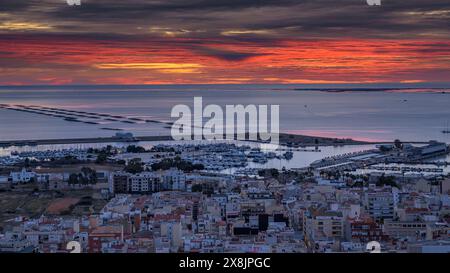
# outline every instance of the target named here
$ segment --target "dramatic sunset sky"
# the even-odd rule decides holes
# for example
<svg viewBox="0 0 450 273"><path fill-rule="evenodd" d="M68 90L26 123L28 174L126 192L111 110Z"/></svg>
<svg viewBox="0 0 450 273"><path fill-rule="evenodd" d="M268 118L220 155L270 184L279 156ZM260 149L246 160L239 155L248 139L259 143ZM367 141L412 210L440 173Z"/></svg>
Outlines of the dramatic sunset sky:
<svg viewBox="0 0 450 273"><path fill-rule="evenodd" d="M450 82L450 0L382 0L382 7L368 6L364 0L81 0L82 6L68 6L64 0L0 0L0 85L55 84L137 84L228 83L368 83L391 82L408 83L431 82Z"/></svg>

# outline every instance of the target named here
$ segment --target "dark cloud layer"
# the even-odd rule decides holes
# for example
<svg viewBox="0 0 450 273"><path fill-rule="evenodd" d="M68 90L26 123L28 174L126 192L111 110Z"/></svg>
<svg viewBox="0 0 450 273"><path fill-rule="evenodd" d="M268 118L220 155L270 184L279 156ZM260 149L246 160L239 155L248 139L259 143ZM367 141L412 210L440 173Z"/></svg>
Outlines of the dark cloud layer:
<svg viewBox="0 0 450 273"><path fill-rule="evenodd" d="M193 50L198 53L204 55L214 57L222 60L229 61L241 61L246 60L250 58L258 56L262 56L264 54L260 54L248 52L241 52L225 50L214 48L202 47L198 47L200 48L194 48Z"/></svg>
<svg viewBox="0 0 450 273"><path fill-rule="evenodd" d="M0 84L23 84L49 82L56 84L72 83L131 84L156 83L268 83L381 82L425 82L448 81L450 62L450 0L382 0L382 6L370 6L363 0L81 0L81 6L68 6L65 0L0 0Z"/></svg>
<svg viewBox="0 0 450 273"><path fill-rule="evenodd" d="M46 24L51 28L40 30L44 32L85 33L108 33L120 35L178 36L187 37L206 37L210 38L226 36L253 37L288 37L292 38L331 37L388 38L397 37L450 37L450 2L446 0L384 0L381 7L368 6L365 0L167 0L133 0L129 1L109 0L81 0L82 6L69 6L62 0L2 0L0 11L5 20ZM6 27L2 27L0 31L5 31Z"/></svg>

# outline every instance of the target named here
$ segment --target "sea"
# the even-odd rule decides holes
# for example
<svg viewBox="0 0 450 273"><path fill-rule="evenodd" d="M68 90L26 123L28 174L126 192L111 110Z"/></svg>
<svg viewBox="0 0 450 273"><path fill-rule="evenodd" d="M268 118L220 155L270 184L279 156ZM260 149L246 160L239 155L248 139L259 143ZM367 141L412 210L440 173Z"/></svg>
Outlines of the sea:
<svg viewBox="0 0 450 273"><path fill-rule="evenodd" d="M0 87L0 104L36 106L123 116L129 118L148 119L171 123L177 119L170 117L172 107L178 104L193 106L193 97L203 97L203 105L214 104L222 106L239 104L248 105L280 105L280 132L317 136L343 138L370 141L391 141L398 139L405 141L422 141L435 140L450 143L450 134L441 133L448 128L450 120L450 89L335 89L310 89L293 85L176 85L172 86L126 86L6 87ZM0 140L18 140L41 139L106 137L114 134L113 129L131 132L137 136L168 135L170 126L163 123L138 122L131 124L103 120L100 124L90 124L70 122L60 118L10 110L0 108Z"/></svg>
<svg viewBox="0 0 450 273"><path fill-rule="evenodd" d="M450 143L450 134L444 134L442 130L447 130L450 119L450 89L404 88L373 88L369 89L347 88L308 88L296 85L174 85L172 86L66 86L0 87L0 104L9 106L44 107L100 114L138 120L150 120L159 122L142 122L126 123L102 119L98 124L91 124L67 121L62 118L0 108L0 137L1 141L76 138L109 137L119 131L132 133L137 136L170 135L170 127L167 123L176 121L170 115L174 105L183 104L193 107L194 97L202 97L204 106L214 104L222 106L239 104L246 105L280 105L280 132L316 136L342 138L351 138L356 140L380 142L399 139L405 142L422 142L434 140ZM304 167L323 157L375 148L375 145L350 145L334 147L320 147L320 152L295 152L293 160L287 161L270 161L265 167L286 168ZM99 147L108 144L98 144L52 145L43 145L36 147L16 147L0 148L0 156L7 156L14 151ZM148 147L159 143L139 143ZM125 144L116 142L116 147ZM445 157L439 160L450 160Z"/></svg>

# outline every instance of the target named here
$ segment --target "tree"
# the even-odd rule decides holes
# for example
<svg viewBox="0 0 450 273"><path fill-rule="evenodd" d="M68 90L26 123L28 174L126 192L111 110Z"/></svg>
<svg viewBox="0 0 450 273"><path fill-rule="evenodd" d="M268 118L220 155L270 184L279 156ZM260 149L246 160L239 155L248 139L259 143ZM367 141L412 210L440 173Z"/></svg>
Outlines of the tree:
<svg viewBox="0 0 450 273"><path fill-rule="evenodd" d="M28 158L26 158L24 162L24 165L27 169L30 165L30 159Z"/></svg>
<svg viewBox="0 0 450 273"><path fill-rule="evenodd" d="M70 174L68 182L70 186L71 185L78 184L78 175L74 173Z"/></svg>
<svg viewBox="0 0 450 273"><path fill-rule="evenodd" d="M191 172L195 170L203 170L205 165L201 164L194 164L191 162L183 160L179 157L178 156L173 159L169 158L164 159L158 162L151 165L151 167L153 171L162 170L167 170L171 168L176 168L185 172Z"/></svg>
<svg viewBox="0 0 450 273"><path fill-rule="evenodd" d="M194 192L201 192L203 191L203 187L202 184L195 184L194 186L193 184L191 191Z"/></svg>
<svg viewBox="0 0 450 273"><path fill-rule="evenodd" d="M109 156L105 153L102 152L98 154L96 161L96 163L100 164L106 162L108 157Z"/></svg>
<svg viewBox="0 0 450 273"><path fill-rule="evenodd" d="M279 176L279 171L277 169L271 168L273 169L263 169L258 171L258 175L264 177L269 177L278 178Z"/></svg>
<svg viewBox="0 0 450 273"><path fill-rule="evenodd" d="M127 153L145 153L146 151L146 149L140 146L132 145L131 145L127 147Z"/></svg>
<svg viewBox="0 0 450 273"><path fill-rule="evenodd" d="M81 172L77 174L75 173L70 174L68 182L70 186L71 185L80 184L85 185L92 184L96 184L98 180L97 177L96 171L92 169L85 167L81 168Z"/></svg>
<svg viewBox="0 0 450 273"><path fill-rule="evenodd" d="M402 142L398 139L397 138L394 142L394 146L398 149L402 149L403 147L403 146Z"/></svg>
<svg viewBox="0 0 450 273"><path fill-rule="evenodd" d="M124 169L124 171L134 174L140 173L144 171L143 164L139 158L135 158L135 159L130 160L127 165Z"/></svg>
<svg viewBox="0 0 450 273"><path fill-rule="evenodd" d="M81 173L85 184L96 184L97 182L97 175L96 171L92 169L87 167L83 167L81 170Z"/></svg>
<svg viewBox="0 0 450 273"><path fill-rule="evenodd" d="M378 180L376 184L379 187L386 186L397 187L398 189L398 186L395 180L395 177L393 176L386 176L383 174Z"/></svg>

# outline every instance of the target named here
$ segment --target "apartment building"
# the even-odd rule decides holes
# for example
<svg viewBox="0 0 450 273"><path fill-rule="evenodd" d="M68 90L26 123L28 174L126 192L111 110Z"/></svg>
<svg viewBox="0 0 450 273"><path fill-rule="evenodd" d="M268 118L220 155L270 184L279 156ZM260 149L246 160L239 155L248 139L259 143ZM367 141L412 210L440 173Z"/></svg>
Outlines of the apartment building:
<svg viewBox="0 0 450 273"><path fill-rule="evenodd" d="M394 210L395 206L394 201L394 195L390 190L386 189L380 190L372 190L365 193L364 200L365 209L368 214L372 218L377 221L381 221L385 219L390 219L394 218Z"/></svg>
<svg viewBox="0 0 450 273"><path fill-rule="evenodd" d="M427 223L422 221L401 221L385 220L384 225L384 233L389 236L395 238L418 238L425 237L427 229Z"/></svg>
<svg viewBox="0 0 450 273"><path fill-rule="evenodd" d="M314 249L317 241L334 241L343 239L344 235L344 222L342 212L337 211L333 211L322 209L317 209L311 208L304 212L303 221L304 227L303 227L305 242L308 248Z"/></svg>
<svg viewBox="0 0 450 273"><path fill-rule="evenodd" d="M145 194L157 192L165 190L186 190L186 175L178 170L172 169L167 171L155 172L144 172L137 174L133 174L122 172L113 173L110 182L109 188L112 193L124 193Z"/></svg>

